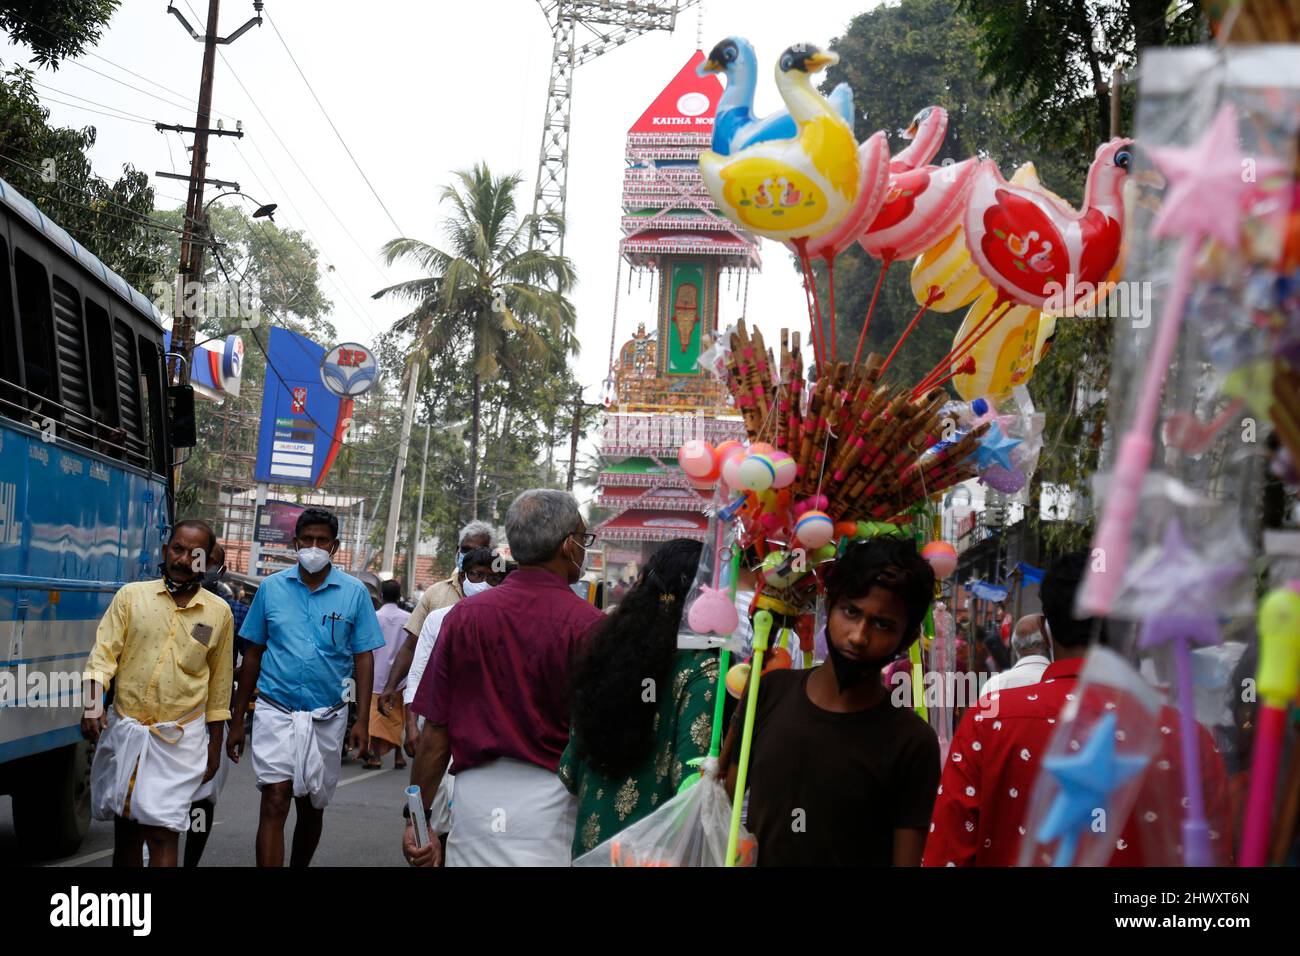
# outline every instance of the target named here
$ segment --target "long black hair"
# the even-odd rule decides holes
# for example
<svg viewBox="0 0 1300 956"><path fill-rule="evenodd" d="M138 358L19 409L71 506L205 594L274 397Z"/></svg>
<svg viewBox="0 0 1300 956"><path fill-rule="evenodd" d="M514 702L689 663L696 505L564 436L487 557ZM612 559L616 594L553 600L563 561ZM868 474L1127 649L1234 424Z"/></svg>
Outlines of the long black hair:
<svg viewBox="0 0 1300 956"><path fill-rule="evenodd" d="M683 604L694 580L702 549L701 543L687 539L670 540L650 558L636 582L609 617L594 632L576 666L573 684L572 722L579 755L600 772L617 775L633 770L653 749L655 702L670 689L666 686L671 672ZM647 686L654 689L653 695L646 695Z"/></svg>

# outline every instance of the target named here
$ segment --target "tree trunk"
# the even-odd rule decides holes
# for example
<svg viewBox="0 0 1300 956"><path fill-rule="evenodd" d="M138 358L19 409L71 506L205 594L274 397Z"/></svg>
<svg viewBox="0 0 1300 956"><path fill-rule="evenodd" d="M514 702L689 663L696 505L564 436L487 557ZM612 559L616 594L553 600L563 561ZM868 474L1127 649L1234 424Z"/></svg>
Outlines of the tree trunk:
<svg viewBox="0 0 1300 956"><path fill-rule="evenodd" d="M472 388L472 409L469 470L470 502L470 520L478 519L478 471L479 437L481 406L481 379L477 370L473 373Z"/></svg>

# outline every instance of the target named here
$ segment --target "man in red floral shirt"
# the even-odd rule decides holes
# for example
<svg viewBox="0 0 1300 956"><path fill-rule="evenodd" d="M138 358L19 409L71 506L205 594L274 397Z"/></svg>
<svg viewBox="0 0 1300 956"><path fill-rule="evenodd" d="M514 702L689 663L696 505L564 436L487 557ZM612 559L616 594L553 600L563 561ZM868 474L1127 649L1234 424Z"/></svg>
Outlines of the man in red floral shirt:
<svg viewBox="0 0 1300 956"><path fill-rule="evenodd" d="M1061 559L1047 572L1040 589L1047 630L1054 652L1054 662L1044 671L1041 683L994 692L966 712L956 732L942 775L923 858L923 866L1010 866L1018 863L1021 839L1026 837L1031 793L1063 707L1073 700L1088 648L1101 623L1094 619L1075 620L1073 613L1076 593L1089 559L1087 552L1078 552ZM1136 866L1177 863L1178 823L1165 808L1177 807L1181 786L1177 711L1165 706L1158 716L1162 749L1148 769L1134 808L1109 860L1111 866ZM1231 837L1224 765L1210 736L1202 727L1200 740L1212 842L1218 863L1230 863Z"/></svg>

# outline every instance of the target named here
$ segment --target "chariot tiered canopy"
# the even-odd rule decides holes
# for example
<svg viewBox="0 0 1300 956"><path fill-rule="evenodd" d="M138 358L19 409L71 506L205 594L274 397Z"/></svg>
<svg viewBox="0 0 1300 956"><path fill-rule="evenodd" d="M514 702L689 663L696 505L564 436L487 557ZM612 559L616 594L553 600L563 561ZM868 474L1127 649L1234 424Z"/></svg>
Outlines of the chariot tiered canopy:
<svg viewBox="0 0 1300 956"><path fill-rule="evenodd" d="M722 217L705 189L698 168L699 154L710 146L714 113L724 88L716 76L696 74L705 55L697 50L630 128L626 140L618 285L622 285L625 266L640 285L648 278L657 297L654 313L638 319L635 333L619 347L618 310L616 301L601 441L602 467L597 505L617 512L596 527L605 548L607 573L616 578L620 569L635 569L661 542L678 536L704 538L710 494L693 488L675 460L681 443L694 437L714 442L744 437L744 427L722 384L699 363L717 335L720 286L730 281L741 294L745 276L760 265L757 240Z"/></svg>

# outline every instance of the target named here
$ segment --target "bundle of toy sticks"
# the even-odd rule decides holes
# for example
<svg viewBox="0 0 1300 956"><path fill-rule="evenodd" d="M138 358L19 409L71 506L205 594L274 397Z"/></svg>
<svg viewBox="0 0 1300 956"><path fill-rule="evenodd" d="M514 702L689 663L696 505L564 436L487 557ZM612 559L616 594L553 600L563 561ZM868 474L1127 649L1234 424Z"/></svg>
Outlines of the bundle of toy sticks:
<svg viewBox="0 0 1300 956"><path fill-rule="evenodd" d="M861 363L825 362L811 385L804 382L798 333L781 332L780 364L765 346L760 330L748 332L742 319L732 336L727 364L727 385L743 418L749 443L764 442L793 456L797 463L796 479L790 490L794 497L824 496L829 504L825 510L835 521L888 520L935 493L977 475L973 464L967 461L989 427L987 423L956 437L956 425L942 412L950 397L938 386L915 396L912 386L880 381L883 360L873 352Z"/></svg>

